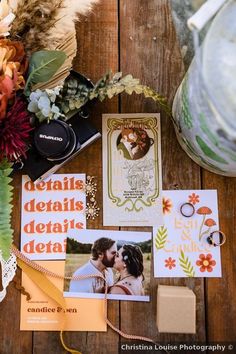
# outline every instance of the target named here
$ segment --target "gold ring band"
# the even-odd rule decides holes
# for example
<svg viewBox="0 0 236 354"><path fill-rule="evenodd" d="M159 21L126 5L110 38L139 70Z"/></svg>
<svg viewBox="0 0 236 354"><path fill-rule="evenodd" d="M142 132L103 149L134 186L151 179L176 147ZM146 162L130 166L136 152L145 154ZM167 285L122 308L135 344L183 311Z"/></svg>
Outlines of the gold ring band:
<svg viewBox="0 0 236 354"><path fill-rule="evenodd" d="M218 230L211 232L210 236L207 238L207 242L215 247L218 246L222 246L226 241L226 236L222 231ZM215 242L214 239L214 234L220 235L219 236L220 242Z"/></svg>

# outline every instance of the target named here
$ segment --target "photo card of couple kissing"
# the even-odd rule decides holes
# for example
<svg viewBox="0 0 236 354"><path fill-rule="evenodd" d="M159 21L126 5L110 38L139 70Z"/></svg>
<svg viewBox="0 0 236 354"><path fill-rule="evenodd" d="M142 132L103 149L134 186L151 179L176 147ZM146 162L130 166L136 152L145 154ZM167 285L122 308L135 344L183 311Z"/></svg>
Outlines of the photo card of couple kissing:
<svg viewBox="0 0 236 354"><path fill-rule="evenodd" d="M116 300L149 301L151 258L151 238L152 234L149 232L101 230L86 229L88 230L71 231L67 239L66 261L65 268L65 280L68 275L73 274L73 279L64 281L64 298L71 298L104 299L105 293L105 280L108 287L108 294L106 298Z"/></svg>

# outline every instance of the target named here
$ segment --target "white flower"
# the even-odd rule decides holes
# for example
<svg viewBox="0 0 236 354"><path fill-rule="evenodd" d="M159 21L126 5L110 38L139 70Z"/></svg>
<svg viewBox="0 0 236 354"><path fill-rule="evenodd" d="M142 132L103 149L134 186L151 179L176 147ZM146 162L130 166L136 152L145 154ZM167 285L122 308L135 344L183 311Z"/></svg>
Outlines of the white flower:
<svg viewBox="0 0 236 354"><path fill-rule="evenodd" d="M45 118L50 116L51 108L51 104L49 98L44 96L43 94L39 99L38 102L38 107L41 112L45 117Z"/></svg>
<svg viewBox="0 0 236 354"><path fill-rule="evenodd" d="M38 89L30 94L29 99L28 110L36 115L40 121L42 121L46 119L44 118L52 119L56 119L60 116L64 116L64 114L61 114L60 111L59 107L54 103L56 99L57 93L59 93L60 89L60 87L58 87L54 89L47 89L44 91Z"/></svg>
<svg viewBox="0 0 236 354"><path fill-rule="evenodd" d="M59 107L54 104L53 104L51 108L51 111L56 114L59 115L60 115Z"/></svg>
<svg viewBox="0 0 236 354"><path fill-rule="evenodd" d="M28 105L27 109L31 112L34 113L38 112L39 110L38 105L36 101L31 101Z"/></svg>
<svg viewBox="0 0 236 354"><path fill-rule="evenodd" d="M41 111L44 108L50 108L50 101L48 97L46 95L46 98L43 94L39 99L38 102L38 106Z"/></svg>
<svg viewBox="0 0 236 354"><path fill-rule="evenodd" d="M30 100L33 101L38 101L42 94L42 91L38 89L37 90L31 93L29 97Z"/></svg>
<svg viewBox="0 0 236 354"><path fill-rule="evenodd" d="M41 112L45 118L47 118L51 117L51 112L50 107L44 107L46 108L42 108L41 111Z"/></svg>

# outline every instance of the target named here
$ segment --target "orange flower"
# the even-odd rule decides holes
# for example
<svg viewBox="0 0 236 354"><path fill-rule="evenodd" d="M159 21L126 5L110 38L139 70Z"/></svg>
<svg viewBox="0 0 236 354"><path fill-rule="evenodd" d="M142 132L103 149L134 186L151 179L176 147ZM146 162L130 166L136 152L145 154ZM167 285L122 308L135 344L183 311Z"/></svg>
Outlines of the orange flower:
<svg viewBox="0 0 236 354"><path fill-rule="evenodd" d="M172 208L172 203L170 199L167 199L163 198L162 201L163 210L163 214L170 213Z"/></svg>
<svg viewBox="0 0 236 354"><path fill-rule="evenodd" d="M27 68L27 62L25 53L23 45L19 42L15 41L11 41L7 39L0 39L0 120L4 118L6 114L7 104L8 100L14 98L15 92L20 89L23 89L25 85L24 74Z"/></svg>
<svg viewBox="0 0 236 354"><path fill-rule="evenodd" d="M169 268L169 270L170 270L175 267L176 267L176 263L175 265L176 260L171 258L170 256L169 258L165 260L165 267Z"/></svg>
<svg viewBox="0 0 236 354"><path fill-rule="evenodd" d="M196 193L191 193L193 194L189 195L189 202L194 205L197 203L199 203L200 199L199 201L199 195L194 194Z"/></svg>
<svg viewBox="0 0 236 354"><path fill-rule="evenodd" d="M211 272L213 271L213 267L216 265L216 261L212 259L212 255L211 254L203 255L205 254L200 254L199 256L199 260L196 261L197 266L201 267L200 268L200 271L203 272L208 271L206 272Z"/></svg>
<svg viewBox="0 0 236 354"><path fill-rule="evenodd" d="M24 81L22 76L25 72L27 68L26 63L26 57L25 53L24 48L21 42L13 41L6 39L0 39L0 75L7 75L11 78L13 78L14 74L15 70L16 71L18 78L18 80L16 84L19 85L19 88L24 88L20 84Z"/></svg>

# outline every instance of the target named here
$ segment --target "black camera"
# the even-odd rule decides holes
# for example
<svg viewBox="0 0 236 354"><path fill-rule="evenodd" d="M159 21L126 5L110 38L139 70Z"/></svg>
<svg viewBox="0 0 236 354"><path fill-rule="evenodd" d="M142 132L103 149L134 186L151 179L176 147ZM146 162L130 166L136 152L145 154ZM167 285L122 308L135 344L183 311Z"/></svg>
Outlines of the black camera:
<svg viewBox="0 0 236 354"><path fill-rule="evenodd" d="M27 156L24 162L24 171L28 174L32 181L39 182L46 178L56 171L68 161L74 157L86 147L99 138L101 135L96 128L91 125L88 119L84 118L85 111L80 110L69 119L65 121L59 120L53 120L48 123L44 122L40 124L34 129L32 137L32 146L27 152ZM87 79L80 74L74 73L73 75L85 83L90 88L92 84L91 81Z"/></svg>

